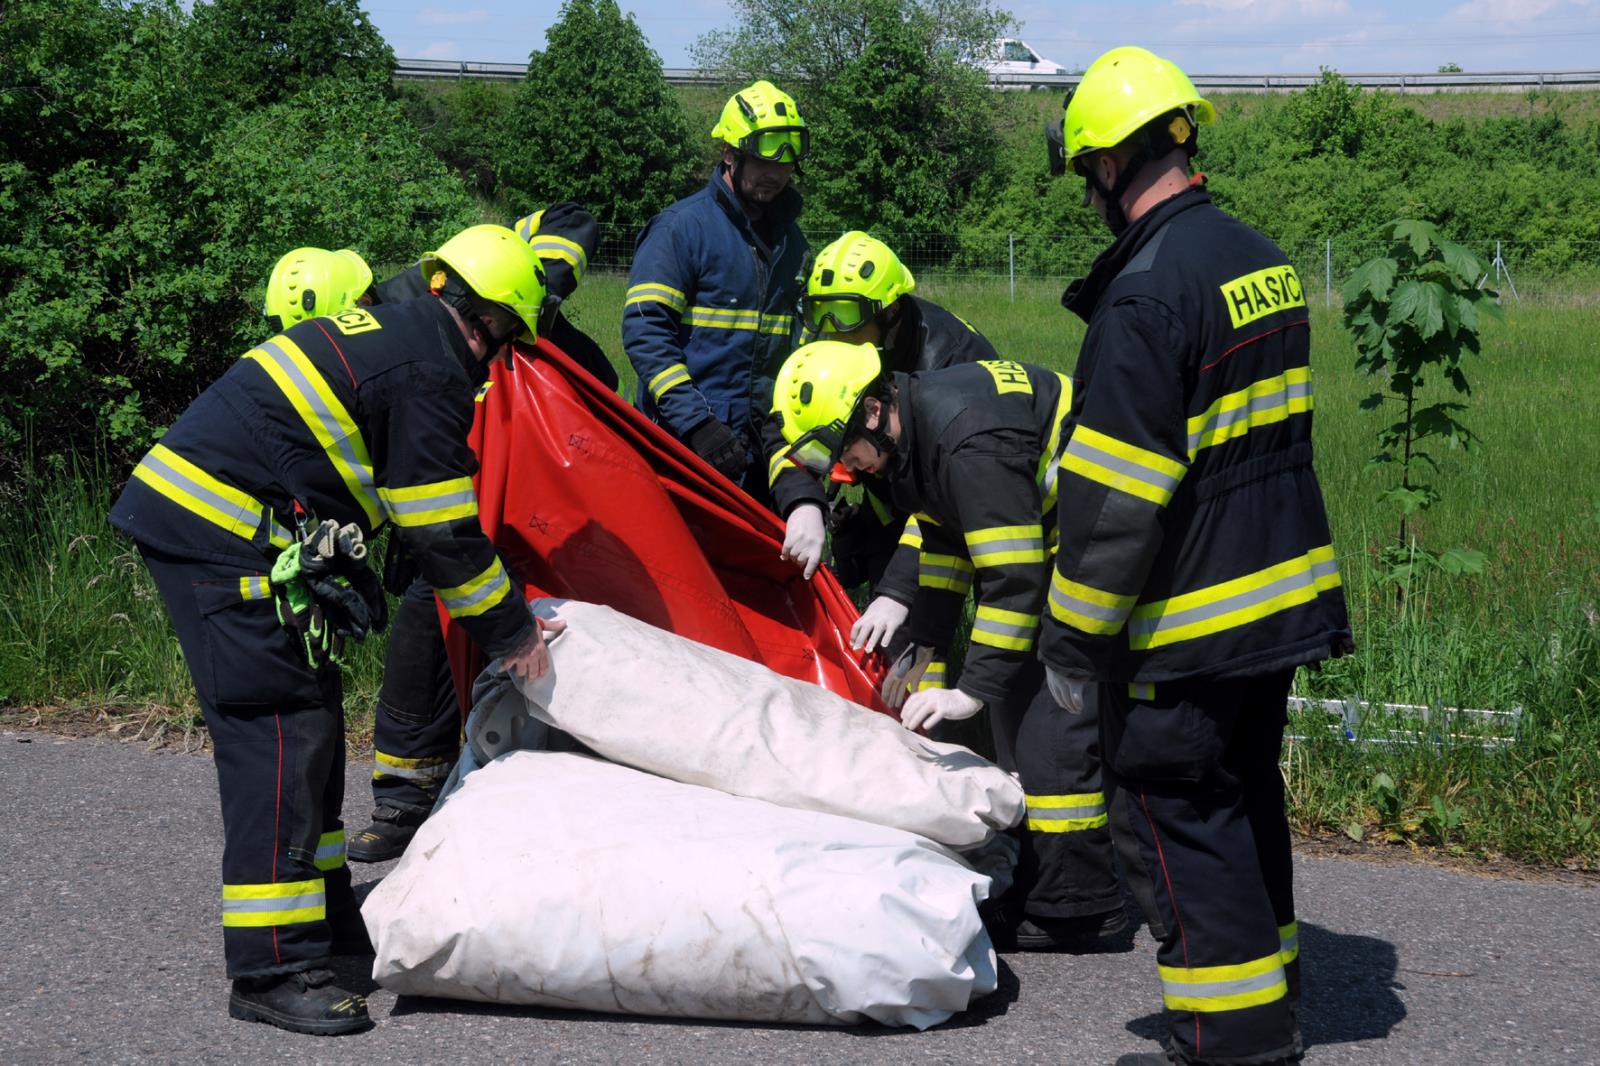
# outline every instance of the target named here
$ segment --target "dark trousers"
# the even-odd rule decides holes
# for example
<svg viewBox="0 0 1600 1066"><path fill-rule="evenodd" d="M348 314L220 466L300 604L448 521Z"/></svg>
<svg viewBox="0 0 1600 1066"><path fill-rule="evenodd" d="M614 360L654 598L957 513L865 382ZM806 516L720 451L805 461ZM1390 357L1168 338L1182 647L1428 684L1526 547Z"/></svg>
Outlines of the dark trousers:
<svg viewBox="0 0 1600 1066"><path fill-rule="evenodd" d="M1093 693L1099 703L1114 834L1124 871L1159 943L1157 958L1173 1050L1187 1060L1210 1063L1253 1063L1281 1058L1300 1049L1292 1006L1300 988L1289 835L1278 763L1292 672L1263 677L1225 682L1187 682L1138 687L1101 685Z"/></svg>
<svg viewBox="0 0 1600 1066"><path fill-rule="evenodd" d="M998 765L1019 774L1027 799L1027 817L1020 831L1021 848L1014 895L1026 915L1059 918L1100 914L1121 908L1121 895L1115 871L1106 799L1101 780L1100 731L1092 709L1073 715L1057 705L1045 685L1042 665L1031 664L1015 699L989 707Z"/></svg>
<svg viewBox="0 0 1600 1066"><path fill-rule="evenodd" d="M345 763L341 679L336 667L313 673L293 637L279 624L264 572L183 559L140 548L179 638L213 744L224 827L222 919L228 976L236 978L294 972L322 964L330 954L333 923L359 920L345 857L344 829L341 820Z"/></svg>
<svg viewBox="0 0 1600 1066"><path fill-rule="evenodd" d="M413 580L400 599L392 625L374 719L374 766L372 790L375 803L425 816L432 810L440 789L459 755L461 719L432 586L421 578Z"/></svg>

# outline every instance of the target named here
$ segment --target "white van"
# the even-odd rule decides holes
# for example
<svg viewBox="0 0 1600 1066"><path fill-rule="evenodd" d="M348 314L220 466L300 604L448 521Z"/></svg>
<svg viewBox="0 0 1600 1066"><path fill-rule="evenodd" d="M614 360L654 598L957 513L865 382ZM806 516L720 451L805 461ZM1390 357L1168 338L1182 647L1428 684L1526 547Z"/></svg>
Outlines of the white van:
<svg viewBox="0 0 1600 1066"><path fill-rule="evenodd" d="M1064 75L1068 72L1059 65L1041 57L1037 51L1020 39L1000 39L995 42L989 57L982 67L990 74L1003 75L1040 75L1055 76Z"/></svg>

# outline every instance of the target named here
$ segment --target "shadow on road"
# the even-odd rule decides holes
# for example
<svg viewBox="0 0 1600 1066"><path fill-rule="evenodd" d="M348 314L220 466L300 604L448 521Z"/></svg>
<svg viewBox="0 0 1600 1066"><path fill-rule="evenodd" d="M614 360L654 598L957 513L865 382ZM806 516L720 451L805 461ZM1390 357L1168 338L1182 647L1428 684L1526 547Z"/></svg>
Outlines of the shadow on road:
<svg viewBox="0 0 1600 1066"><path fill-rule="evenodd" d="M1299 926L1304 993L1299 1012L1303 1039L1307 1046L1385 1039L1407 1012L1396 991L1404 987L1396 981L1398 954L1393 944L1379 938L1338 933L1323 927L1303 922ZM1152 1040L1162 1040L1166 1034L1165 1019L1159 1011L1133 1020L1126 1027L1130 1033Z"/></svg>
<svg viewBox="0 0 1600 1066"><path fill-rule="evenodd" d="M860 1038L880 1038L915 1034L916 1030L870 1024L850 1027L662 1017L486 1003L440 998L400 995L391 1010L392 1017L422 1014L455 1014L613 1024L621 1020L638 1025L681 1027L735 1028L743 1030L808 1031L838 1032ZM1003 958L998 965L998 988L995 992L937 1028L943 1030L975 1027L1005 1015L1020 993L1020 980Z"/></svg>

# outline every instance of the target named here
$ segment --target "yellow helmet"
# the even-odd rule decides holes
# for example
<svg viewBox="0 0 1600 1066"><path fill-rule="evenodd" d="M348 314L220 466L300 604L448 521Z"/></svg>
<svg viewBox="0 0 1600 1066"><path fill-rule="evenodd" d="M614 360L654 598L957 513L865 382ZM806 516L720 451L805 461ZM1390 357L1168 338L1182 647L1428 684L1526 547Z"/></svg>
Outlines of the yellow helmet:
<svg viewBox="0 0 1600 1066"><path fill-rule="evenodd" d="M846 233L823 249L813 267L802 302L802 314L806 328L813 334L852 331L874 318L902 295L915 290L915 278L887 245L862 231L857 230Z"/></svg>
<svg viewBox="0 0 1600 1066"><path fill-rule="evenodd" d="M1190 79L1175 64L1139 47L1121 47L1108 51L1093 62L1065 101L1063 144L1066 159L1071 160L1087 153L1121 144L1148 123L1174 110L1184 110L1191 122L1204 125L1216 121L1215 108L1199 95ZM1179 138L1173 130L1176 143L1184 144L1189 134Z"/></svg>
<svg viewBox="0 0 1600 1066"><path fill-rule="evenodd" d="M711 136L741 151L769 161L799 163L809 151L809 131L792 98L767 81L758 81L734 94L726 103Z"/></svg>
<svg viewBox="0 0 1600 1066"><path fill-rule="evenodd" d="M526 327L525 341L536 338L538 316L546 294L545 280L537 258L527 243L509 228L483 223L461 231L435 251L425 253L420 261L423 273L436 290L444 283L433 284L436 272L443 266L481 299L501 305L516 315Z"/></svg>
<svg viewBox="0 0 1600 1066"><path fill-rule="evenodd" d="M279 332L309 318L334 314L352 307L373 283L372 270L361 256L349 249L334 251L311 247L294 249L278 260L268 280L263 312L272 331Z"/></svg>
<svg viewBox="0 0 1600 1066"><path fill-rule="evenodd" d="M883 369L878 351L872 344L854 344L822 339L799 347L786 360L776 376L772 411L781 417L782 433L789 446L784 458L818 474L831 470L844 446L846 433L858 411L863 397L882 377Z"/></svg>

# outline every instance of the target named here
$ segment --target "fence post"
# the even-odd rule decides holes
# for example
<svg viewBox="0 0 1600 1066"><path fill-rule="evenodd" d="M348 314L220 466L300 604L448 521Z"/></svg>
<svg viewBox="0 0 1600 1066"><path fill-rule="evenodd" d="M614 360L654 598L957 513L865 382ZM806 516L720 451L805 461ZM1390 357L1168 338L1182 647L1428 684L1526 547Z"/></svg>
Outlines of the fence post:
<svg viewBox="0 0 1600 1066"><path fill-rule="evenodd" d="M1331 309L1331 237L1326 239L1325 252L1325 302L1327 307Z"/></svg>
<svg viewBox="0 0 1600 1066"><path fill-rule="evenodd" d="M1014 235L1008 233L1009 270L1010 290L1010 302L1015 303L1015 254Z"/></svg>

